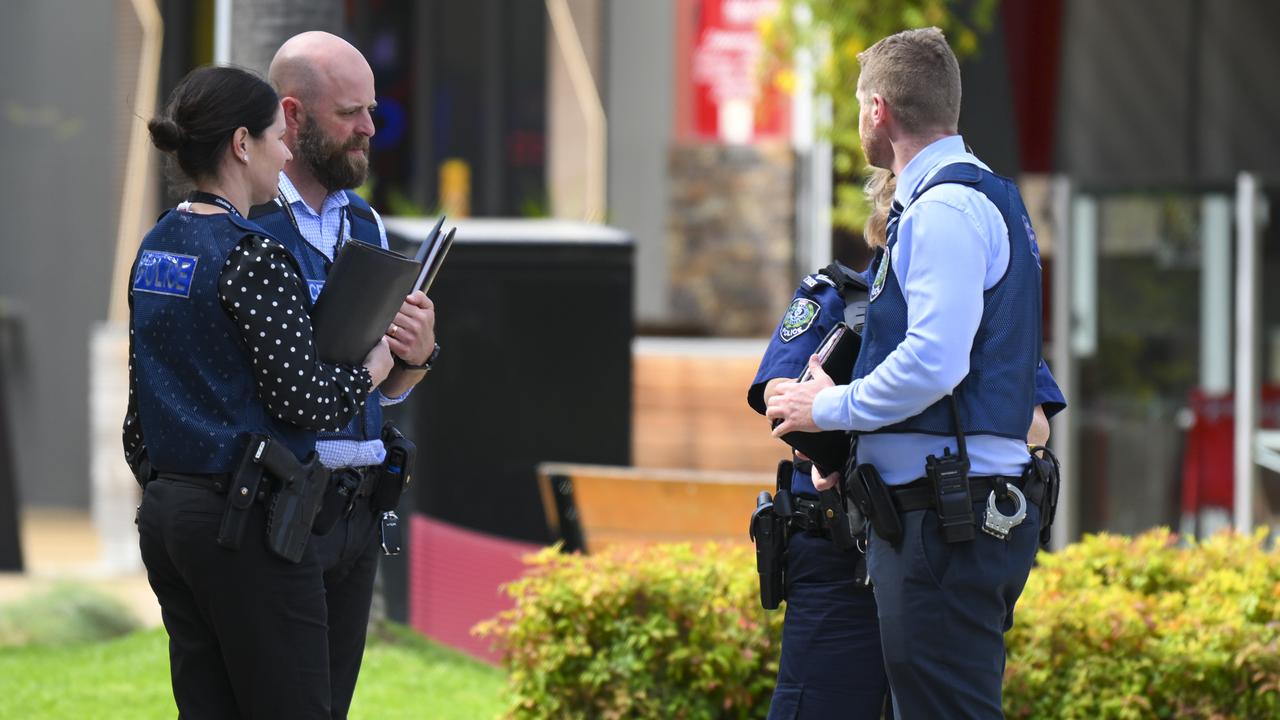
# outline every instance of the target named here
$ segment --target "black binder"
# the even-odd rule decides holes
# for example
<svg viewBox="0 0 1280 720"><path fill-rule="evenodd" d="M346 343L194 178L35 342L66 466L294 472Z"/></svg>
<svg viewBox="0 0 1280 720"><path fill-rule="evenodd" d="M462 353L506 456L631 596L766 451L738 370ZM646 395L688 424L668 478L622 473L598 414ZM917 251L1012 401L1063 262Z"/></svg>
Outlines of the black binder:
<svg viewBox="0 0 1280 720"><path fill-rule="evenodd" d="M844 469L850 451L850 436L844 431L801 432L794 431L782 436L782 440L811 459L823 475ZM831 329L816 351L823 369L837 384L849 383L861 343L860 336L842 322ZM797 381L802 382L812 379L807 367Z"/></svg>
<svg viewBox="0 0 1280 720"><path fill-rule="evenodd" d="M364 242L349 240L339 249L324 286L311 313L311 318L318 356L322 361L359 366L389 328L405 299L412 291L422 268L418 261Z"/></svg>

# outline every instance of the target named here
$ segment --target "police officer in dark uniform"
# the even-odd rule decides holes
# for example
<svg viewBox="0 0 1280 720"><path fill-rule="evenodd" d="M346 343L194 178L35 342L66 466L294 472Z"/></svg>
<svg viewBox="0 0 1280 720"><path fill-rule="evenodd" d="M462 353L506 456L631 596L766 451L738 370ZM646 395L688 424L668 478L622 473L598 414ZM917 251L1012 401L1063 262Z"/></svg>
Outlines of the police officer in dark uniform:
<svg viewBox="0 0 1280 720"><path fill-rule="evenodd" d="M874 720L881 717L888 699L888 684L883 663L874 595L868 583L865 556L857 547L842 551L813 510L819 506L818 492L811 481L809 461L796 459L789 488L797 512L787 539L784 574L786 606L778 676L768 716L771 720L842 718ZM849 269L835 262L819 272L805 277L772 338L748 393L748 403L763 415L767 396L780 379L793 380L801 374L820 341L837 323L844 322L860 330L866 285Z"/></svg>
<svg viewBox="0 0 1280 720"><path fill-rule="evenodd" d="M1014 608L1030 569L1053 504L1056 466L1030 455L1024 439L1033 416L1041 342L1039 257L1029 217L1013 182L996 176L966 149L956 130L960 101L959 65L938 29L906 31L885 39L860 54L860 135L869 164L894 171L898 184L888 222L888 243L875 257L861 350L850 383L838 386L812 361L813 381L780 384L766 415L781 422L774 433L843 429L857 432L856 467L816 480L819 490L841 481L870 516L868 566L875 588L883 651L898 718L1002 718L1003 634L1012 625Z"/></svg>
<svg viewBox="0 0 1280 720"><path fill-rule="evenodd" d="M174 90L164 112L148 124L154 145L171 155L196 189L179 208L166 212L141 243L130 289L130 397L124 432L125 456L145 489L138 513L141 553L170 638L170 666L175 701L183 718L329 718L330 696L323 572L310 535L310 518L293 510L318 496L309 491L316 430L342 428L390 371L392 362L386 341L378 343L361 366L332 365L318 360L312 340L307 290L295 258L263 229L243 217L251 206L275 196L277 175L291 154L283 142L285 123L277 95L265 81L241 69L205 67L192 72ZM259 469L267 463L298 471L289 475ZM307 493L276 502L305 485Z"/></svg>
<svg viewBox="0 0 1280 720"><path fill-rule="evenodd" d="M876 606L861 548L842 550L832 540L831 531L808 518L794 518L785 553L785 595L787 604L778 677L769 714L769 718L880 718L889 705L889 689L882 658ZM866 305L867 278L837 262L803 279L771 340L748 394L748 403L764 415L767 399L779 382L799 377L823 337L840 321L861 334ZM1040 445L1047 441L1047 419L1066 407L1064 397L1043 361L1037 371L1036 401L1040 408L1028 434L1028 442ZM801 512L820 506L811 474L811 463L799 458L793 464L790 492ZM871 245L883 245L885 206L868 222L867 235Z"/></svg>

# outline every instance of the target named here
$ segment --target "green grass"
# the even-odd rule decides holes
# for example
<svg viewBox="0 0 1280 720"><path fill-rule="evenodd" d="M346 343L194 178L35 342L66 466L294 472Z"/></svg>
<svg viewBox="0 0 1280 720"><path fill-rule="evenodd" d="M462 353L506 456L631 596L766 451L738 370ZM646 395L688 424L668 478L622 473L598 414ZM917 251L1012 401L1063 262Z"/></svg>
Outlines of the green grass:
<svg viewBox="0 0 1280 720"><path fill-rule="evenodd" d="M0 719L42 720L110 718L114 720L173 718L177 716L169 684L166 634L161 628L132 633L111 641L62 647L0 647ZM504 676L501 671L439 646L401 626L386 626L370 637L350 716L352 720L427 718L445 720L484 720L498 716L505 709Z"/></svg>

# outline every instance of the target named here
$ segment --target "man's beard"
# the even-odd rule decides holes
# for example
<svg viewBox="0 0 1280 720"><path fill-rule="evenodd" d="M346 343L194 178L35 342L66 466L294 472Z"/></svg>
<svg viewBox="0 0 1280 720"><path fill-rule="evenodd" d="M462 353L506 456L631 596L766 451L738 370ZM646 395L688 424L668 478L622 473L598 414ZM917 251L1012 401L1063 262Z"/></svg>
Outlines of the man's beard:
<svg viewBox="0 0 1280 720"><path fill-rule="evenodd" d="M317 181L329 191L352 189L364 184L368 174L368 158L369 138L359 135L353 136L345 142L331 139L325 135L316 122L308 117L299 127L297 141L297 153L310 169ZM367 154L361 155L348 154L351 149L362 149Z"/></svg>
<svg viewBox="0 0 1280 720"><path fill-rule="evenodd" d="M864 157L870 166L885 169L892 169L893 154L891 145L885 141L875 130L868 126L860 129L860 138Z"/></svg>

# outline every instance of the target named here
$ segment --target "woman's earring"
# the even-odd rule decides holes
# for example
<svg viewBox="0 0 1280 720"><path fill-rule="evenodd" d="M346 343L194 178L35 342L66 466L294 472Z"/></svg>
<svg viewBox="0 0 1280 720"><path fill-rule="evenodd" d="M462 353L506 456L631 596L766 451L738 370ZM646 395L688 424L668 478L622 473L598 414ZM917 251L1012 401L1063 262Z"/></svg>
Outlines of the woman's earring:
<svg viewBox="0 0 1280 720"><path fill-rule="evenodd" d="M248 163L249 159L247 154L246 154L242 156L242 160L246 163Z"/></svg>

